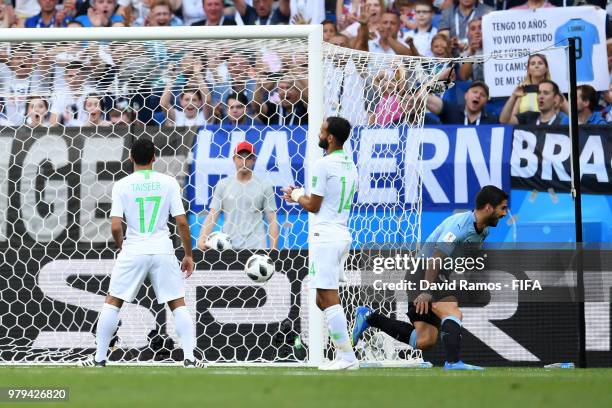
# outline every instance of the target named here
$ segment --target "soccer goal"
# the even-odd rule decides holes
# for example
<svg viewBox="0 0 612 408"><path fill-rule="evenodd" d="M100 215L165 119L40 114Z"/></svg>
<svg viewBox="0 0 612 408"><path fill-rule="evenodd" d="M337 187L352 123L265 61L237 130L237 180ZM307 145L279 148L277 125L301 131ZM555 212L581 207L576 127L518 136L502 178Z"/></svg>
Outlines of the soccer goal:
<svg viewBox="0 0 612 408"><path fill-rule="evenodd" d="M90 354L95 347L95 324L107 290L115 254L111 238L109 214L112 184L132 171L127 155L133 139L149 136L159 149L154 169L174 176L182 184L195 244L211 206L218 181L237 172L231 157L237 145L246 139L254 146L257 158L253 173L270 185L273 195L265 206L250 196L233 207L240 217L220 216L213 228L239 218L234 250L196 252L196 273L186 281L186 300L196 322L197 354L210 363L254 364L259 363L318 364L332 356L321 313L316 307L312 289L308 288L308 215L281 201L280 187L307 184L309 165L322 155L317 140L325 116L340 115L352 122L353 132L345 148L357 163L360 184L349 223L354 232L353 250L341 285L341 296L350 322L356 305L366 304L401 319L407 308L405 293L376 291L368 280L367 257L413 247L420 239L421 189L420 171L421 135L427 95L450 61L374 54L323 44L321 26L224 27L55 29L0 29L0 284L0 364L71 363ZM123 306L110 361L139 364L178 361L182 358L170 312L157 302L147 281L134 302ZM421 353L378 333L358 344L359 356L370 365L418 366ZM244 272L244 261L254 252L269 254L277 266L274 276L264 284L253 283ZM253 217L262 217L265 247L249 246L245 231Z"/></svg>

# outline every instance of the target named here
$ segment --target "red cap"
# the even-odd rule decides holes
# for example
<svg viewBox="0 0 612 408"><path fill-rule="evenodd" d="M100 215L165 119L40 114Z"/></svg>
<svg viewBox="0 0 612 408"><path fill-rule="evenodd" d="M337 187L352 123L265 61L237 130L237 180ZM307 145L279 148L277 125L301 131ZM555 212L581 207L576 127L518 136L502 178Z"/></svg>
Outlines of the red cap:
<svg viewBox="0 0 612 408"><path fill-rule="evenodd" d="M251 154L255 154L255 149L253 145L247 141L243 141L237 145L235 150L235 154L237 154L241 152L246 151Z"/></svg>

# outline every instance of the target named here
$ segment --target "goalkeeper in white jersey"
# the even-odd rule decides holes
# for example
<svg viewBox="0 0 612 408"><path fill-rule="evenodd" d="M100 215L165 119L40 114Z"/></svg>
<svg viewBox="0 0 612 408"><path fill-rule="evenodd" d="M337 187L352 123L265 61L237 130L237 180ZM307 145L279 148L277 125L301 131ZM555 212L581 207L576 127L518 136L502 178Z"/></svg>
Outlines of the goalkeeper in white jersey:
<svg viewBox="0 0 612 408"><path fill-rule="evenodd" d="M180 186L174 178L151 170L155 157L155 147L151 139L141 138L135 141L130 151L130 159L134 166L134 173L115 183L112 190L111 229L113 238L120 251L112 271L109 291L98 320L96 332L96 355L81 364L85 366L105 367L109 345L118 325L120 309L124 301L132 302L147 276L151 282L159 304L167 303L174 316L176 328L184 354L184 366L188 368L202 366L194 359L195 329L193 321L184 301L185 293L183 280L191 275L194 269L190 232L182 201ZM174 249L167 224L169 215L174 216L185 254L180 265L174 253ZM122 225L125 217L127 233L124 241Z"/></svg>
<svg viewBox="0 0 612 408"><path fill-rule="evenodd" d="M309 273L311 280L311 286L317 289L316 305L325 313L330 337L336 349L336 359L319 368L325 370L359 369L359 364L349 339L346 317L338 295L339 280L351 245L351 234L347 225L354 195L357 190L358 177L356 167L351 158L343 150L343 144L348 138L351 131L351 125L346 119L339 117L329 117L322 125L319 138L319 145L327 154L314 164L310 182L310 195L306 194L303 188L288 187L283 190L285 199L289 202L295 202L309 212L314 213L314 221L310 224L312 233L309 242Z"/></svg>

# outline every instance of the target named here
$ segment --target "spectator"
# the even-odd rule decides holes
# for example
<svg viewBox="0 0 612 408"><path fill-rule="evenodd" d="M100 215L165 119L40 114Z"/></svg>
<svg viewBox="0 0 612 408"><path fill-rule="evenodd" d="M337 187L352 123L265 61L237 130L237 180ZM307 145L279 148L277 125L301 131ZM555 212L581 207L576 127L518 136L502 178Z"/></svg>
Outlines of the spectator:
<svg viewBox="0 0 612 408"><path fill-rule="evenodd" d="M405 46L398 41L399 25L399 19L396 14L389 12L384 12L377 27L378 38L373 40L368 40L368 34L367 23L369 16L365 11L360 18L360 27L355 49L391 55L413 55L413 50Z"/></svg>
<svg viewBox="0 0 612 408"><path fill-rule="evenodd" d="M82 28L83 26L83 24L81 22L74 20L67 22L67 28Z"/></svg>
<svg viewBox="0 0 612 408"><path fill-rule="evenodd" d="M546 0L528 0L525 3L511 8L515 10L519 10L523 9L524 10L529 9L534 10L540 8L551 8L556 6L552 4Z"/></svg>
<svg viewBox="0 0 612 408"><path fill-rule="evenodd" d="M449 38L443 34L439 33L432 37L431 48L433 56L437 58L452 58L451 49L451 43ZM448 66L448 64L441 63L438 61L428 61L423 63L423 67L429 72L433 74L438 74L438 80L442 81L450 78L454 80L455 76L454 66Z"/></svg>
<svg viewBox="0 0 612 408"><path fill-rule="evenodd" d="M161 107L166 111L167 120L164 125L171 126L205 126L210 115L210 94L202 76L202 67L200 62L196 60L193 67L193 85L186 85L183 89L179 98L181 110L177 110L174 106L173 101L172 88L178 76L177 72L174 65L170 66L168 72L168 80L162 95L160 103Z"/></svg>
<svg viewBox="0 0 612 408"><path fill-rule="evenodd" d="M64 13L60 14L56 9L59 0L37 0L41 11L40 13L25 20L24 27L27 28L38 28L61 27L66 27L67 21L71 19L71 16L64 16Z"/></svg>
<svg viewBox="0 0 612 408"><path fill-rule="evenodd" d="M468 25L468 47L464 54L468 57L475 56L483 54L482 43L482 19L473 19ZM464 81L470 80L475 81L484 81L484 64L481 62L476 63L470 62L465 62L460 66L459 75L460 79Z"/></svg>
<svg viewBox="0 0 612 408"><path fill-rule="evenodd" d="M148 21L147 20L154 6L158 2L155 0L118 0L118 5L117 14L123 16L126 23L128 23L133 26L142 26L147 25ZM181 19L172 14L179 9L181 5L181 0L168 0L168 8L169 8L172 21L180 21L181 24L168 24L171 25L182 25L182 21ZM201 3L197 0L196 3L199 3L201 8Z"/></svg>
<svg viewBox="0 0 612 408"><path fill-rule="evenodd" d="M607 42L607 57L609 73L610 81L612 84L612 39L608 39Z"/></svg>
<svg viewBox="0 0 612 408"><path fill-rule="evenodd" d="M87 82L84 73L85 66L79 61L73 61L64 66L64 73L65 83L59 85L55 87L51 104L51 116L50 120L52 124L62 123L66 126L78 126L86 120L87 114L84 109L86 96L94 92L94 90Z"/></svg>
<svg viewBox="0 0 612 408"><path fill-rule="evenodd" d="M114 23L121 22L125 23L124 17L114 13L115 9L117 5L116 0L92 0L91 7L87 9L87 14L76 17L75 21L79 23L84 27L106 27L110 26Z"/></svg>
<svg viewBox="0 0 612 408"><path fill-rule="evenodd" d="M539 111L529 111L517 114L512 111L517 99L525 95L523 86L518 86L505 104L500 116L500 122L505 124L524 125L557 125L567 123L567 116L558 109L562 102L562 96L556 83L546 78L538 84L538 103Z"/></svg>
<svg viewBox="0 0 612 408"><path fill-rule="evenodd" d="M399 120L402 115L402 111L397 93L397 80L385 71L381 71L374 79L373 84L373 88L379 92L380 92L380 96L376 98L377 101L371 114L370 117L369 123L384 126Z"/></svg>
<svg viewBox="0 0 612 408"><path fill-rule="evenodd" d="M234 127L243 126L253 126L262 124L259 120L255 119L247 113L248 100L243 93L230 93L226 100L227 111L223 121L219 124Z"/></svg>
<svg viewBox="0 0 612 408"><path fill-rule="evenodd" d="M290 20L291 24L320 24L325 18L325 6L324 1L318 0L290 0Z"/></svg>
<svg viewBox="0 0 612 408"><path fill-rule="evenodd" d="M608 91L603 92L602 97L603 97L603 101L605 105L602 111L602 116L608 123L612 123L612 81L608 90Z"/></svg>
<svg viewBox="0 0 612 408"><path fill-rule="evenodd" d="M40 126L44 127L48 127L52 126L50 119L49 107L48 102L45 98L38 96L31 95L28 97L27 108L27 116L25 121L26 125L32 128Z"/></svg>
<svg viewBox="0 0 612 408"><path fill-rule="evenodd" d="M439 58L452 58L452 46L449 38L445 34L438 33L432 38L431 45L431 50L434 57Z"/></svg>
<svg viewBox="0 0 612 408"><path fill-rule="evenodd" d="M61 5L62 3L62 8L58 11L57 15L57 19L63 20L67 23L74 20L74 19L79 13L79 8L85 8L85 3L80 0L62 0Z"/></svg>
<svg viewBox="0 0 612 408"><path fill-rule="evenodd" d="M435 95L429 95L427 102L427 107L430 111L438 116L443 124L481 125L482 124L496 124L500 122L497 117L486 112L484 108L489 98L489 88L483 81L473 81L470 85L464 95L465 105L464 109L460 110L458 106L443 102L441 98Z"/></svg>
<svg viewBox="0 0 612 408"><path fill-rule="evenodd" d="M279 7L275 9L273 7L273 0L252 0L252 6L247 4L246 0L234 0L234 5L243 25L268 25L289 24L290 11L289 0L279 0Z"/></svg>
<svg viewBox="0 0 612 408"><path fill-rule="evenodd" d="M235 19L224 16L224 5L222 0L203 0L203 8L206 15L206 18L191 24L193 26L231 26L236 25Z"/></svg>
<svg viewBox="0 0 612 408"><path fill-rule="evenodd" d="M278 104L268 100L261 107L261 112L260 119L263 124L268 125L295 126L306 125L308 122L308 116L307 107L302 98L302 90L298 88L295 81L291 78L287 76L281 79L278 84L278 94L280 102Z"/></svg>
<svg viewBox="0 0 612 408"><path fill-rule="evenodd" d="M327 73L324 85L326 96L325 116L340 116L348 120L352 125L367 125L369 121L365 97L367 89L372 87L366 86L366 80L367 76L363 74L367 68L363 61L353 58L347 58L342 54L325 59L324 69ZM340 47L350 48L348 38L341 34L337 34L330 39L330 43Z"/></svg>
<svg viewBox="0 0 612 408"><path fill-rule="evenodd" d="M182 20L184 21L184 25L189 26L198 21L202 20L206 18L203 5L203 0L178 0L179 7L176 13L181 16Z"/></svg>
<svg viewBox="0 0 612 408"><path fill-rule="evenodd" d="M14 126L19 126L23 124L27 114L26 105L28 95L37 94L45 94L48 92L43 83L40 71L38 69L43 51L28 43L23 43L18 45L11 45L6 56L0 60L0 98L4 100L4 114L8 122Z"/></svg>
<svg viewBox="0 0 612 408"><path fill-rule="evenodd" d="M167 26L182 26L183 24L181 19L173 14L172 10L172 6L169 0L152 0L150 11L146 15L143 19L139 17L134 23L133 26L152 26L156 27Z"/></svg>
<svg viewBox="0 0 612 408"><path fill-rule="evenodd" d="M14 14L18 20L22 21L39 13L40 11L40 7L37 0L13 0L14 10Z"/></svg>
<svg viewBox="0 0 612 408"><path fill-rule="evenodd" d="M238 144L234 152L233 161L236 168L236 172L234 177L229 176L219 181L214 190L209 212L205 220L196 246L203 250L207 250L206 240L213 230L221 214L225 215L222 229L230 238L234 249L250 249L277 248L279 231L276 214L277 209L274 191L271 185L253 174L256 158L255 149L251 143L245 141ZM269 247L267 243L266 234L263 220L265 216L268 226Z"/></svg>
<svg viewBox="0 0 612 408"><path fill-rule="evenodd" d="M581 85L577 87L577 102L578 121L579 125L585 124L589 125L606 124L606 120L602 116L597 110L599 98L597 91L591 85Z"/></svg>
<svg viewBox="0 0 612 408"><path fill-rule="evenodd" d="M17 23L17 19L14 13L13 7L9 4L2 3L0 6L0 28L9 28L14 27Z"/></svg>
<svg viewBox="0 0 612 408"><path fill-rule="evenodd" d="M524 0L484 0L483 3L491 8L496 11L507 10L520 5L523 4Z"/></svg>
<svg viewBox="0 0 612 408"><path fill-rule="evenodd" d="M278 81L283 75L279 73L269 72L262 69L257 72L255 92L254 92L252 105L254 114L261 123L262 115L262 111L266 101L276 104L280 103L280 97L277 88Z"/></svg>
<svg viewBox="0 0 612 408"><path fill-rule="evenodd" d="M96 95L88 95L85 100L84 109L87 114L87 119L80 125L85 127L90 126L95 126L106 127L112 124L104 119L104 109L103 100L100 96Z"/></svg>
<svg viewBox="0 0 612 408"><path fill-rule="evenodd" d="M215 83L212 87L212 104L216 105L226 100L227 96L231 93L243 93L249 102L253 100L253 94L255 90L256 82L255 78L251 77L253 69L250 56L244 52L232 50L228 58L223 67L213 67L214 70L224 72L223 76L216 78Z"/></svg>
<svg viewBox="0 0 612 408"><path fill-rule="evenodd" d="M329 20L326 20L322 22L323 28L323 41L328 42L329 42L331 38L337 34L338 34L335 23L334 22Z"/></svg>
<svg viewBox="0 0 612 408"><path fill-rule="evenodd" d="M523 81L519 86L523 87L522 97L518 98L513 109L513 114L523 113L529 111L539 111L538 95L539 91L537 85L543 81L551 79L548 63L545 55L541 54L533 54L529 56L527 63L527 72Z"/></svg>
<svg viewBox="0 0 612 408"><path fill-rule="evenodd" d="M417 0L414 5L414 12L416 25L414 30L406 31L404 34L404 40L408 37L412 38L415 47L419 55L428 57L433 56L431 49L431 41L438 31L432 24L433 14L434 10L429 0Z"/></svg>
<svg viewBox="0 0 612 408"><path fill-rule="evenodd" d="M335 34L330 38L328 42L333 45L340 46L338 47L350 48L350 43L349 38L342 34Z"/></svg>
<svg viewBox="0 0 612 408"><path fill-rule="evenodd" d="M112 125L130 125L134 122L135 118L135 113L131 109L129 105L129 101L126 99L118 98L113 101L113 107L109 110L108 115L109 120Z"/></svg>
<svg viewBox="0 0 612 408"><path fill-rule="evenodd" d="M352 23L348 20L357 21L360 11L362 0L336 0L336 20L338 31L342 31Z"/></svg>
<svg viewBox="0 0 612 408"><path fill-rule="evenodd" d="M454 48L458 48L460 52L467 48L468 43L468 39L467 35L469 22L474 19L478 19L492 10L491 8L474 0L457 0L454 6L443 11L438 27L439 32L447 34L451 40Z"/></svg>
<svg viewBox="0 0 612 408"><path fill-rule="evenodd" d="M144 41L145 42L131 42L113 45L111 49L118 68L117 85L112 89L114 95L120 95L124 97L129 97L130 105L136 114L138 121L144 124L151 124L151 122L161 123L164 119L164 112L154 112L160 108L160 100L167 83L167 72L170 64L181 64L180 72L191 71L191 67L187 70L181 67L191 64L191 60L186 63L187 56L185 46L179 42ZM184 84L184 77L180 76L181 84L174 84L179 90Z"/></svg>
<svg viewBox="0 0 612 408"><path fill-rule="evenodd" d="M406 32L415 30L417 27L415 7L416 6L416 2L412 0L396 0L394 3L394 11L397 12L400 18L400 31L403 38L405 38L405 34ZM431 6L432 12L432 20L433 18L433 6L431 0L426 2Z"/></svg>
<svg viewBox="0 0 612 408"><path fill-rule="evenodd" d="M382 14L385 9L384 4L384 0L366 0L366 1L363 7L359 9L359 13L348 15L347 20L352 23L341 32L350 38L354 38L358 36L360 26L362 20L365 20L368 27L368 34L377 35L376 32ZM367 15L367 19L363 17Z"/></svg>
<svg viewBox="0 0 612 408"><path fill-rule="evenodd" d="M400 103L402 115L400 119L394 122L396 125L407 124L413 126L420 126L419 106L422 106L424 98L428 96L418 89L402 87L399 93ZM441 123L438 117L430 112L425 112L423 120L423 124L430 125L440 125Z"/></svg>
<svg viewBox="0 0 612 408"><path fill-rule="evenodd" d="M451 8L455 5L455 0L434 0L433 3L434 8L440 12L440 13L447 9Z"/></svg>

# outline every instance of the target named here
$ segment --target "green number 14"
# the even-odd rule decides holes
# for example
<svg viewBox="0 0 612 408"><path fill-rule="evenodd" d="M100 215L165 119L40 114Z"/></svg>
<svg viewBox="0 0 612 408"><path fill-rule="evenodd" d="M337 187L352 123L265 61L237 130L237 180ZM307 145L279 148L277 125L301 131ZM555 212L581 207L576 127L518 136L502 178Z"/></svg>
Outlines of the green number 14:
<svg viewBox="0 0 612 408"><path fill-rule="evenodd" d="M147 232L153 232L153 230L160 206L161 198L160 196L150 196L146 197L142 197L136 198L136 202L138 203L139 207L140 233L145 233L145 229L147 229ZM152 202L154 203L153 211L150 219L148 228L146 228L145 221L144 207L145 201Z"/></svg>
<svg viewBox="0 0 612 408"><path fill-rule="evenodd" d="M350 193L346 197L346 177L341 177L340 179L342 186L341 197L339 206L338 213L340 213L344 210L349 210L350 212L352 201L353 203L353 199L355 192L355 182L353 181Z"/></svg>

